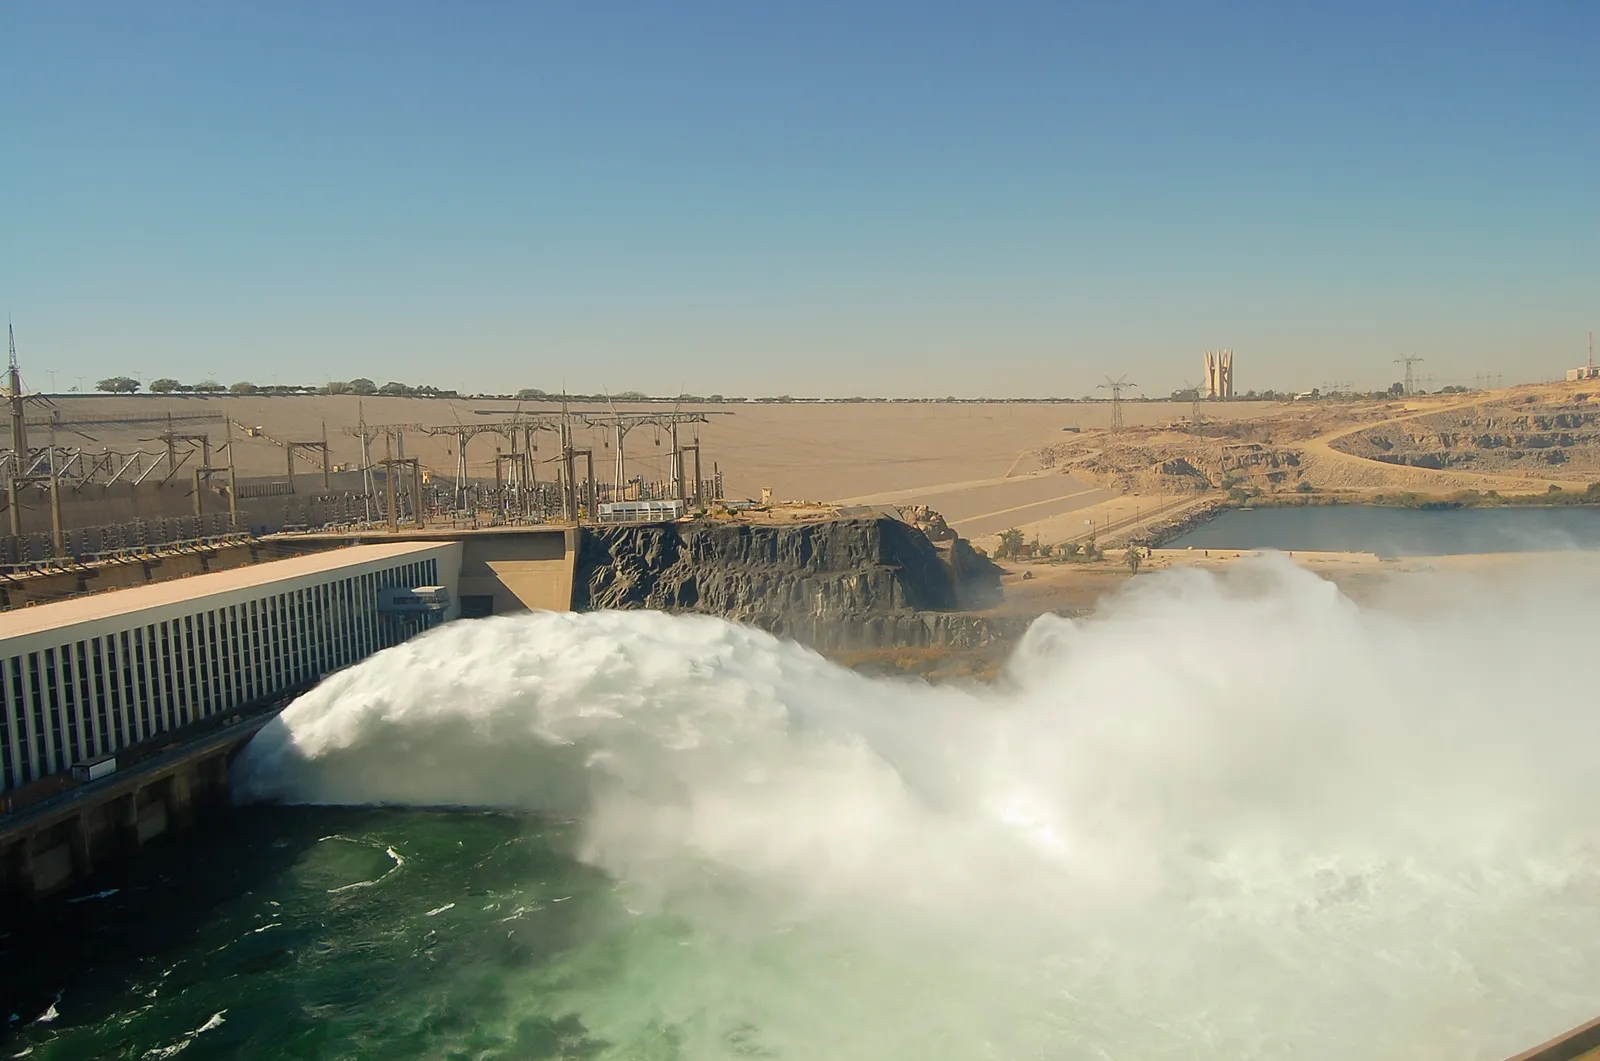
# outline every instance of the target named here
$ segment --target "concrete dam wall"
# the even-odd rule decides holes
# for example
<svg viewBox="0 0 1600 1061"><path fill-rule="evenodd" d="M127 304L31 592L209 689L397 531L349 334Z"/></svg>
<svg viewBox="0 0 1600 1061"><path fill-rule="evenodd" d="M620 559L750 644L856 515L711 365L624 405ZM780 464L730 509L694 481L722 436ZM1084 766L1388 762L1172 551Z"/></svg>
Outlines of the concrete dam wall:
<svg viewBox="0 0 1600 1061"><path fill-rule="evenodd" d="M874 518L778 525L702 522L584 528L573 589L574 610L643 608L712 614L751 624L822 650L928 647L975 648L988 644L997 634L989 621L966 610L986 607L999 599L999 570L962 540L934 544L919 530L893 518Z"/></svg>

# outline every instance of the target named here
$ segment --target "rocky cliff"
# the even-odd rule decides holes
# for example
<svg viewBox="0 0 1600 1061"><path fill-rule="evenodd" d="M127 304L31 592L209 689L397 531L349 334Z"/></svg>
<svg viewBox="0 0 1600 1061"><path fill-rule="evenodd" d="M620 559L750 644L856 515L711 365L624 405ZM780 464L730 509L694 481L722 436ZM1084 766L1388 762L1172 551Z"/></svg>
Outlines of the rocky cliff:
<svg viewBox="0 0 1600 1061"><path fill-rule="evenodd" d="M785 526L704 521L683 523L586 528L582 537L574 596L574 609L641 608L709 613L752 624L823 649L896 647L973 647L988 643L993 633L984 619L958 611L992 604L999 597L999 571L961 539L933 544L923 532L896 519L836 519Z"/></svg>
<svg viewBox="0 0 1600 1061"><path fill-rule="evenodd" d="M1600 411L1587 393L1525 395L1391 423L1350 435L1334 444L1340 451L1385 463L1432 469L1460 469L1501 474L1539 466L1563 466L1563 472L1589 479L1600 473Z"/></svg>

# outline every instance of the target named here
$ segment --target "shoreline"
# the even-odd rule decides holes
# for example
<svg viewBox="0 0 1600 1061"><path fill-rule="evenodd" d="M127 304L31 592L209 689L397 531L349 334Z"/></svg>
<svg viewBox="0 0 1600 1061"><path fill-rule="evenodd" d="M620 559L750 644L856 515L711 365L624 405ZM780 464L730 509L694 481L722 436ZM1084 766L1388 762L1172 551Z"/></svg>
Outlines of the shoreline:
<svg viewBox="0 0 1600 1061"><path fill-rule="evenodd" d="M1264 495L1240 499L1211 491L1175 499L1170 495L1125 494L1069 514L1019 525L1025 540L1051 544L1096 542L1103 550L1124 549L1131 543L1158 549L1228 511L1277 508L1360 507L1420 511L1600 509L1600 490L1591 489L1582 494L1565 493L1571 500L1550 501L1548 494L1459 496L1442 495L1321 493ZM1001 537L998 533L973 536L972 542L992 556Z"/></svg>

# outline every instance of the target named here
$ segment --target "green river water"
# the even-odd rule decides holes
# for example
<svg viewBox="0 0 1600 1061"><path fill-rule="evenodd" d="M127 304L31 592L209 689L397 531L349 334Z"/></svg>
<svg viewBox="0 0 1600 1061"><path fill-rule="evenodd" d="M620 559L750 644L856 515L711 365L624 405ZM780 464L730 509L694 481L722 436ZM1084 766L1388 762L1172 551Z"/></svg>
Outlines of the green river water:
<svg viewBox="0 0 1600 1061"><path fill-rule="evenodd" d="M200 1058L577 1058L594 1056L599 1048L574 1017L531 1007L527 989L579 936L601 933L624 918L603 878L570 857L571 828L507 815L387 809L243 808L221 826L178 840L87 894L116 893L71 904L7 942L5 980L13 1028L8 1054L43 1059Z"/></svg>

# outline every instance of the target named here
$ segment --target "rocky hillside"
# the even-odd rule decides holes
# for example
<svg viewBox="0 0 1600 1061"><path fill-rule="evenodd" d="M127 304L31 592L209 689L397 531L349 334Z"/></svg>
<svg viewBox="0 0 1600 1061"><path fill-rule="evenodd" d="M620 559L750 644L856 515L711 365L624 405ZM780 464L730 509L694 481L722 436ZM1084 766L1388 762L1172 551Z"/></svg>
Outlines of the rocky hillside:
<svg viewBox="0 0 1600 1061"><path fill-rule="evenodd" d="M1466 470L1494 474L1516 474L1523 471L1582 478L1600 478L1600 403L1583 392L1557 393L1549 395L1527 394L1382 425L1338 439L1333 446L1342 452L1380 462L1418 468Z"/></svg>
<svg viewBox="0 0 1600 1061"><path fill-rule="evenodd" d="M1542 492L1549 483L1585 485L1600 478L1600 394L1587 393L1577 385L1552 384L1472 397L1449 395L1392 401L1308 402L1279 406L1252 419L1133 427L1120 432L1090 432L1041 448L1040 463L1120 491L1173 495L1236 486L1265 494L1287 490L1448 492L1469 489Z"/></svg>
<svg viewBox="0 0 1600 1061"><path fill-rule="evenodd" d="M753 624L822 649L849 649L908 645L966 647L985 642L991 634L983 621L959 610L990 605L999 596L999 570L959 539L934 544L922 531L893 518L828 520L786 526L707 521L584 529L574 595L575 609L640 608L709 613Z"/></svg>

